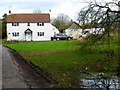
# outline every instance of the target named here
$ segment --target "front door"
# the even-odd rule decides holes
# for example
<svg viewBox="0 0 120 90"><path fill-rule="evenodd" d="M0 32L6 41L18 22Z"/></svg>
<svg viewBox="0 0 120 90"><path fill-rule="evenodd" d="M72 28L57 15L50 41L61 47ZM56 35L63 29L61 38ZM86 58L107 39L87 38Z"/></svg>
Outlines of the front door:
<svg viewBox="0 0 120 90"><path fill-rule="evenodd" d="M31 41L32 39L32 33L28 32L26 34L26 41Z"/></svg>
<svg viewBox="0 0 120 90"><path fill-rule="evenodd" d="M28 28L25 32L25 40L28 41L32 41L32 31L29 29Z"/></svg>

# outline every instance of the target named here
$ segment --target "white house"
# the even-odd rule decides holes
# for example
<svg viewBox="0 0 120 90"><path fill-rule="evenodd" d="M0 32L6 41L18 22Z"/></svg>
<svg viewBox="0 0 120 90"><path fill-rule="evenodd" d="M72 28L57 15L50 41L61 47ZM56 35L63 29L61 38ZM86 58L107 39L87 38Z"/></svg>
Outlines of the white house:
<svg viewBox="0 0 120 90"><path fill-rule="evenodd" d="M78 39L80 35L82 32L82 28L78 23L74 22L70 22L65 28L64 33L65 31L66 35L74 37L72 38L74 39Z"/></svg>
<svg viewBox="0 0 120 90"><path fill-rule="evenodd" d="M46 14L44 13L40 13L42 14L12 14L8 16L7 23L7 41L15 40L22 41L44 41L51 40L51 37L55 36L54 35L54 33L59 33L58 29L57 29L52 25L50 23L50 15L46 13Z"/></svg>

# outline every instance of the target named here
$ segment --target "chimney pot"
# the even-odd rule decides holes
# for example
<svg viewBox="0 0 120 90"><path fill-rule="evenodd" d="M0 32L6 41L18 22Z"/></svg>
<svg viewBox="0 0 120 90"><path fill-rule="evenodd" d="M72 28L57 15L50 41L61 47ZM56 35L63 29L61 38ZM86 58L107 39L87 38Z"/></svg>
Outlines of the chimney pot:
<svg viewBox="0 0 120 90"><path fill-rule="evenodd" d="M9 15L11 15L11 10L9 10Z"/></svg>

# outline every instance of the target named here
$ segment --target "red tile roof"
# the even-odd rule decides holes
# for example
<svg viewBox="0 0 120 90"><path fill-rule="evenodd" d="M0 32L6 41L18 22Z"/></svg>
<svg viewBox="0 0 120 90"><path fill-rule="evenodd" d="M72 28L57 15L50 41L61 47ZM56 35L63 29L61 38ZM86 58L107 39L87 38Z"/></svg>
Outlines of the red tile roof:
<svg viewBox="0 0 120 90"><path fill-rule="evenodd" d="M7 18L7 22L12 22L25 23L29 23L27 22L32 23L40 22L49 23L50 21L50 16L47 12L46 14L44 13L45 14L42 13L40 14L13 14L9 15L8 20Z"/></svg>

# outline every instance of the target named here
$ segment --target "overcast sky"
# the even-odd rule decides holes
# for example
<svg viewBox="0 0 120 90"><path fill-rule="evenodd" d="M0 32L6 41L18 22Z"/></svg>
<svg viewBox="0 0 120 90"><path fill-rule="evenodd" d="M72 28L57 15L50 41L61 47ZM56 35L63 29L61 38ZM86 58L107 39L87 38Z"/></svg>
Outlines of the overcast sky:
<svg viewBox="0 0 120 90"><path fill-rule="evenodd" d="M40 9L42 13L49 13L49 10L51 10L51 14L50 12L52 18L56 17L59 13L63 13L69 16L71 19L76 20L77 14L79 10L80 12L80 9L88 5L84 0L0 0L0 18L2 18L2 15L5 13L9 14L8 13L8 12L10 9L12 13L33 13L34 10ZM111 0L96 0L101 2L108 1L113 1ZM92 1L90 0L86 0L86 2Z"/></svg>

